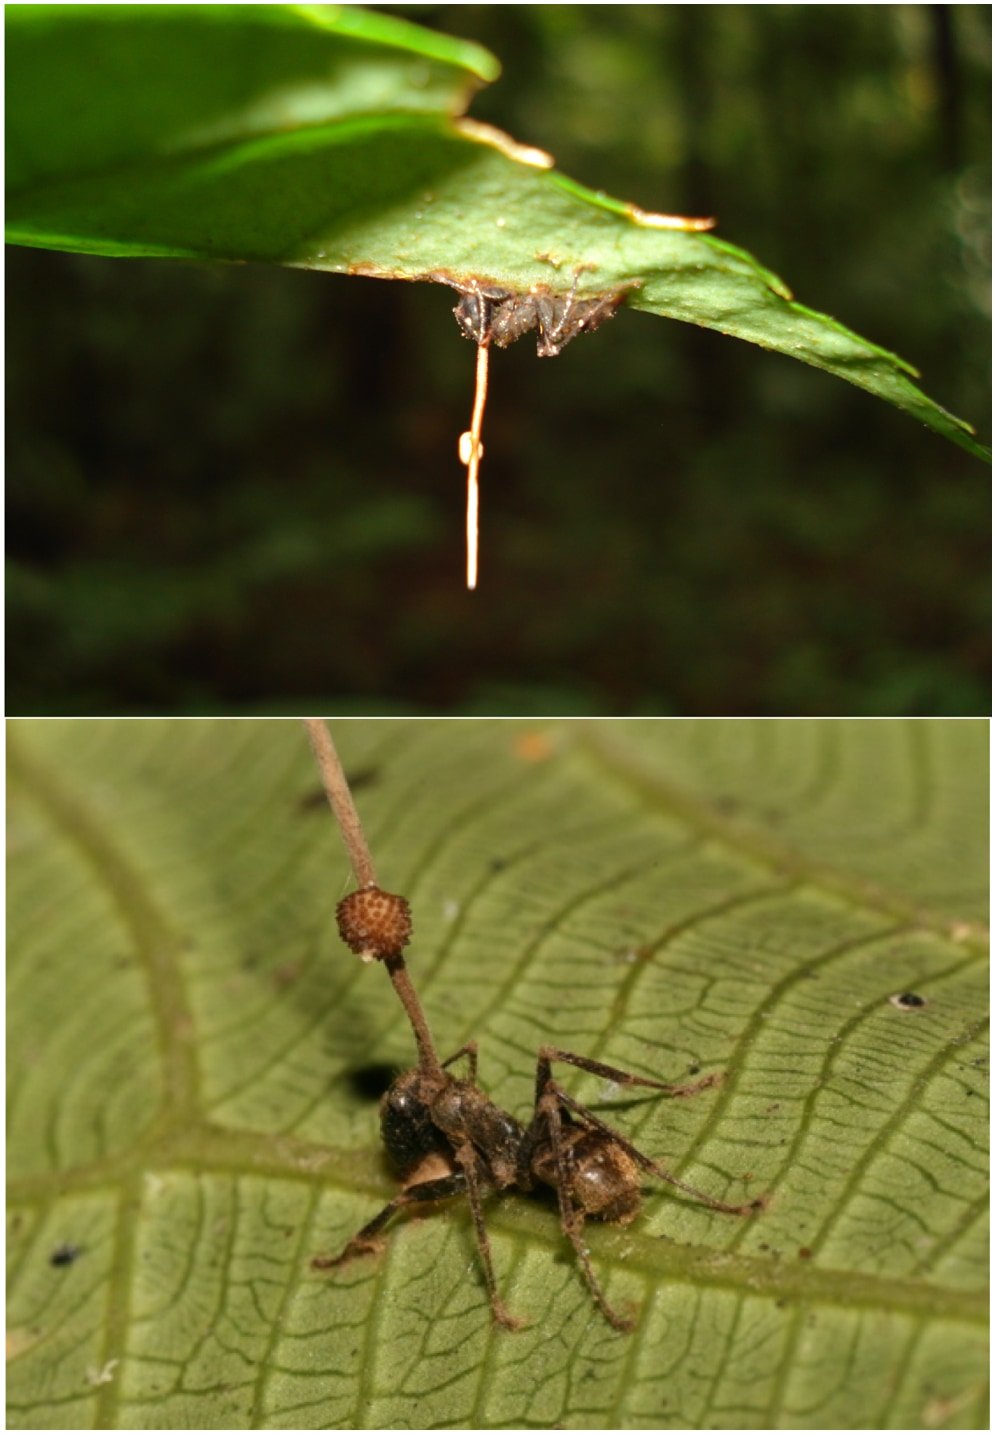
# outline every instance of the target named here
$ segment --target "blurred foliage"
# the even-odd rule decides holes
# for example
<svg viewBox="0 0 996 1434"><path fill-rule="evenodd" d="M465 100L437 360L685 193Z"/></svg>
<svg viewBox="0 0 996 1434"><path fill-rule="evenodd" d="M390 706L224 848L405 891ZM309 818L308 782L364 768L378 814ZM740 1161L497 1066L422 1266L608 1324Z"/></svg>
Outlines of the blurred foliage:
<svg viewBox="0 0 996 1434"><path fill-rule="evenodd" d="M443 289L266 269L93 259L14 250L9 255L9 712L397 712L974 713L988 711L988 481L978 463L860 392L716 334L627 313L553 362L538 362L528 343L496 356L486 429L481 590L462 590L463 473L454 450L469 413L474 350L459 337ZM474 101L472 113L552 152L561 170L650 209L719 215L719 235L762 255L802 299L917 362L932 395L978 423L988 409L988 6L394 6L393 13L487 45L504 61L504 76Z"/></svg>

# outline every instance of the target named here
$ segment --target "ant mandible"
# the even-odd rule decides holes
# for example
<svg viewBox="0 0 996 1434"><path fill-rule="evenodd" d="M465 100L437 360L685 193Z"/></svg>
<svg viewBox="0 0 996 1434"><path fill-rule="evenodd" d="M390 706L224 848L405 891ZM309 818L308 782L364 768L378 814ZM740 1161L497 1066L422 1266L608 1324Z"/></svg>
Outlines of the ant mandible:
<svg viewBox="0 0 996 1434"><path fill-rule="evenodd" d="M485 1196L512 1188L526 1193L545 1185L556 1192L562 1230L573 1246L594 1302L613 1328L629 1332L636 1322L610 1305L595 1274L581 1233L588 1219L630 1224L642 1206L641 1173L656 1176L709 1208L733 1215L750 1215L764 1207L763 1198L737 1205L720 1201L682 1181L639 1150L566 1091L552 1076L553 1063L565 1063L621 1085L647 1087L679 1098L718 1084L717 1074L686 1085L670 1084L628 1073L595 1060L547 1045L538 1051L533 1115L527 1126L495 1104L477 1083L477 1042L471 1041L441 1062L402 954L413 929L407 899L382 891L372 879L340 901L336 911L342 940L365 960L383 961L411 1024L418 1052L418 1065L396 1077L380 1102L383 1144L404 1188L335 1255L313 1257L313 1269L333 1269L382 1247L381 1233L396 1213L410 1206L463 1194L468 1199L493 1317L503 1328L518 1329L525 1323L511 1314L500 1297L483 1212ZM468 1078L457 1078L448 1069L465 1057ZM321 765L320 734L311 736ZM332 804L350 846L341 811ZM373 875L369 854L360 869ZM322 723L322 732L334 754L327 731Z"/></svg>

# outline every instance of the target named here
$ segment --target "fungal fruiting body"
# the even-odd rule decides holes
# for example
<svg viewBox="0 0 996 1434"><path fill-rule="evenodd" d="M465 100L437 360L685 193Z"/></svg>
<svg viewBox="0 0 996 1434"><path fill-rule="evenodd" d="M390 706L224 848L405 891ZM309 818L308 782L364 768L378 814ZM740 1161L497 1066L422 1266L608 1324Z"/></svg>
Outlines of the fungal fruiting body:
<svg viewBox="0 0 996 1434"><path fill-rule="evenodd" d="M556 356L579 334L594 331L617 311L632 286L624 286L586 298L576 295L581 268L577 270L570 291L558 294L545 285L534 285L527 293L517 293L501 287L475 281L465 288L453 311L462 334L477 345L475 392L470 429L459 435L458 456L467 473L466 535L467 539L466 585L471 591L477 586L479 534L479 468L483 453L481 434L488 384L490 345L504 348L535 329L538 357Z"/></svg>

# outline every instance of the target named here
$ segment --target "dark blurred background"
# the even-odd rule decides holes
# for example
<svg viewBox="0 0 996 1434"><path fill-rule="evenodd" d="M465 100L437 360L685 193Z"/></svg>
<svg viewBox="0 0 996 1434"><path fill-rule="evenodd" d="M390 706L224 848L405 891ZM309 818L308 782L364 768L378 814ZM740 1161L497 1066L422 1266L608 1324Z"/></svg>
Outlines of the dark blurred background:
<svg viewBox="0 0 996 1434"><path fill-rule="evenodd" d="M443 288L266 269L98 259L8 250L9 713L420 712L455 713L987 713L989 470L901 413L828 375L709 332L629 312L552 361L538 361L528 340L495 358L485 436L481 589L463 591L463 474L454 452L471 406L473 348L459 337ZM930 396L982 427L988 416L989 7L981 6L487 6L382 6L430 27L483 42L504 62L504 77L477 97L470 112L552 152L562 172L649 209L720 216L719 233L782 275L800 299L918 365Z"/></svg>

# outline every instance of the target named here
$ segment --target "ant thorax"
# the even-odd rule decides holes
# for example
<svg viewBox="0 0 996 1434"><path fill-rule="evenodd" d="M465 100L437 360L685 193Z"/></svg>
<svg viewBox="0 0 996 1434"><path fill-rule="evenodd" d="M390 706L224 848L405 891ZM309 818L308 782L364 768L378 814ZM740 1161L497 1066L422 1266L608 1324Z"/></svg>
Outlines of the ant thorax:
<svg viewBox="0 0 996 1434"><path fill-rule="evenodd" d="M525 1132L519 1121L496 1105L473 1081L453 1079L432 1103L432 1116L453 1144L470 1143L479 1159L485 1181L500 1190L517 1182L519 1174L520 1159Z"/></svg>

